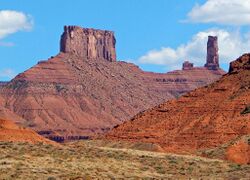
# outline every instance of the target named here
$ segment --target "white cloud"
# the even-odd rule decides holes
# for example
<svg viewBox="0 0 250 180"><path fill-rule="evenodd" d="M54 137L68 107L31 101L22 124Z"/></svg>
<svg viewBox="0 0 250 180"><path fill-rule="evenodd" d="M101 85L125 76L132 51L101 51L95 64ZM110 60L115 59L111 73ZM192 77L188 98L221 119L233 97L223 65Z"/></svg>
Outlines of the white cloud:
<svg viewBox="0 0 250 180"><path fill-rule="evenodd" d="M181 45L175 49L168 47L163 47L158 50L152 50L147 53L139 58L138 61L141 64L149 64L162 65L166 65L169 70L172 70L178 68L180 69L184 60L189 60L195 63L196 66L204 66L206 59L206 50L207 40L209 35L218 36L219 51L220 59L220 64L224 64L226 65L231 61L235 59L244 53L249 52L250 42L250 32L243 35L237 31L228 31L221 29L211 29L206 31L200 32L194 35L191 40L185 44Z"/></svg>
<svg viewBox="0 0 250 180"><path fill-rule="evenodd" d="M0 71L0 78L4 78L11 79L15 77L16 75L16 73L11 69L4 69Z"/></svg>
<svg viewBox="0 0 250 180"><path fill-rule="evenodd" d="M203 23L214 23L228 25L249 25L250 23L250 0L207 0L203 5L199 5L199 4L195 5L192 10L188 13L188 22Z"/></svg>
<svg viewBox="0 0 250 180"><path fill-rule="evenodd" d="M7 10L1 10L0 13L0 39L1 39L11 34L15 33L19 31L26 31L31 29L33 24L31 16L27 15L22 12Z"/></svg>

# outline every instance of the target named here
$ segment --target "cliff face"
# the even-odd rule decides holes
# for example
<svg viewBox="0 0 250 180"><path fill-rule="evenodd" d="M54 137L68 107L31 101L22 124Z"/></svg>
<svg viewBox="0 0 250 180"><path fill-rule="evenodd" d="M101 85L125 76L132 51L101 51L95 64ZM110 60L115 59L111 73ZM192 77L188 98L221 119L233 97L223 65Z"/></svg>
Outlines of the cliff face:
<svg viewBox="0 0 250 180"><path fill-rule="evenodd" d="M59 141L66 139L86 138L93 135L107 131L114 126L124 121L129 119L140 111L150 108L168 99L172 99L195 88L211 83L221 77L224 71L220 70L215 70L211 71L206 68L196 68L186 71L175 71L167 73L152 73L143 71L133 64L119 61L115 61L114 44L114 36L111 32L69 26L65 27L65 31L62 36L61 45L61 52L56 56L44 61L39 61L37 65L20 74L10 82L0 87L0 106L13 112L22 117L19 122L35 130L43 135ZM93 47L90 38L96 38L94 45ZM108 51L109 56L104 55L108 53L101 53ZM97 53L93 53L94 48Z"/></svg>
<svg viewBox="0 0 250 180"><path fill-rule="evenodd" d="M207 61L205 65L208 69L215 70L219 68L219 56L218 49L219 51L218 44L218 40L217 36L210 36L208 37L207 48Z"/></svg>
<svg viewBox="0 0 250 180"><path fill-rule="evenodd" d="M113 32L109 31L91 29L78 27L79 26L65 26L64 28L64 32L61 37L60 47L60 51L66 53L71 53L80 57L90 59L104 59L111 62L116 61L116 56L115 45L116 41Z"/></svg>
<svg viewBox="0 0 250 180"><path fill-rule="evenodd" d="M231 63L231 70L235 73L230 73L224 76L218 81L210 85L195 90L182 96L176 100L169 101L147 111L140 113L125 123L112 130L107 136L110 139L157 143L164 149L171 152L193 152L197 150L216 147L242 136L250 134L250 73L249 69L250 58L250 54L245 54L236 61Z"/></svg>

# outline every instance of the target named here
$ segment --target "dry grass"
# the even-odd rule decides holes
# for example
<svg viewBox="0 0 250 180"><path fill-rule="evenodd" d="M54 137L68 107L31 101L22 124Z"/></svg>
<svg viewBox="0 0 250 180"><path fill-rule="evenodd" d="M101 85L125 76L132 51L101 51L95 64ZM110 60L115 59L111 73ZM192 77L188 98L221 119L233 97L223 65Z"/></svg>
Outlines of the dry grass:
<svg viewBox="0 0 250 180"><path fill-rule="evenodd" d="M47 180L62 179L154 179L186 179L190 178L197 179L248 179L250 176L250 166L241 166L220 160L214 160L192 156L186 156L153 152L131 149L121 149L121 144L117 145L100 141L80 141L72 143L68 143L61 147L56 147L49 145L45 145L41 144L33 145L25 143L12 143L0 142L0 179L43 179Z"/></svg>
<svg viewBox="0 0 250 180"><path fill-rule="evenodd" d="M225 159L226 150L231 146L237 142L241 140L242 140L250 144L249 141L250 143L250 135L243 135L245 136L238 137L232 140L227 143L226 143L214 148L206 149L201 150L197 151L197 155L202 155L209 158L212 158Z"/></svg>

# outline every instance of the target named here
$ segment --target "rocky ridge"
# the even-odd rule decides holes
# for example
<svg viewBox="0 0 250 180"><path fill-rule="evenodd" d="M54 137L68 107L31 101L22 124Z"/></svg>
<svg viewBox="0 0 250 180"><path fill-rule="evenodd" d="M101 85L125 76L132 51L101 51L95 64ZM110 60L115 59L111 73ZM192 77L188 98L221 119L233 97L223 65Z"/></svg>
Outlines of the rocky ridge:
<svg viewBox="0 0 250 180"><path fill-rule="evenodd" d="M198 150L213 148L243 136L250 134L250 75L249 67L250 59L250 54L246 54L230 64L230 71L219 80L212 84L195 90L182 96L176 100L171 100L144 112L138 114L130 120L115 128L107 134L107 139L155 143L161 146L165 151L183 153L193 153ZM244 145L238 145L249 153L249 142ZM229 152L235 151L236 144ZM234 159L236 158L226 157L229 159ZM249 161L243 163L250 163Z"/></svg>

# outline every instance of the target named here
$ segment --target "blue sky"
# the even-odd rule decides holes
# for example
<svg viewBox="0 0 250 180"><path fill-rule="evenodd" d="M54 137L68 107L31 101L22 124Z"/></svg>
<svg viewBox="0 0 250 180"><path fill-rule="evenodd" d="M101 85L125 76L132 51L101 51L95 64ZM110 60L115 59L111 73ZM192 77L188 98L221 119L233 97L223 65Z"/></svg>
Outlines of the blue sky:
<svg viewBox="0 0 250 180"><path fill-rule="evenodd" d="M197 66L205 64L205 52L206 36L210 34L219 36L221 59L222 66L226 71L228 62L239 56L243 53L247 52L247 46L250 50L250 34L248 30L250 22L249 18L250 8L250 4L249 0L233 0L228 2L227 0L190 0L186 1L180 0L103 0L76 0L72 1L60 0L39 0L35 1L25 0L0 0L0 81L8 80L12 77L36 64L40 60L46 59L58 53L60 36L62 33L64 25L77 25L81 26L115 31L117 42L117 54L119 60L124 60L133 62L138 65L144 70L158 72L166 72L175 69L179 69L183 61L187 59L194 62ZM19 14L14 14L12 19L9 18L1 21L1 11L7 11L22 13L25 17L25 22L20 23L20 18L15 21L15 17ZM9 26L15 26L14 31L8 32ZM223 14L217 9L225 8ZM16 27L19 21L20 27Z"/></svg>

